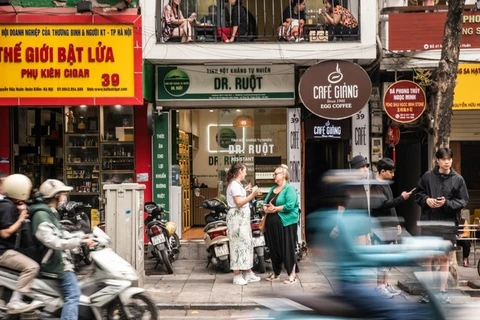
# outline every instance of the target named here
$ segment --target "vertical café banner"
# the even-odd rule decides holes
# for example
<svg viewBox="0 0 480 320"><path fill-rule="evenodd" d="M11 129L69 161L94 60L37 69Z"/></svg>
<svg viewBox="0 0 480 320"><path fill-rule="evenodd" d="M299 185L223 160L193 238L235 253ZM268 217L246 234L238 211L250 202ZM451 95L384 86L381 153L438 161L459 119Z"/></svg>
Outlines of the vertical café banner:
<svg viewBox="0 0 480 320"><path fill-rule="evenodd" d="M135 27L131 24L92 24L88 25L74 24L5 24L0 26L0 68L5 76L0 78L0 105L59 104L98 104L112 102L116 104L138 104L141 100L141 50L135 50ZM136 66L136 59L140 60L140 70ZM140 77L135 76L136 71L140 71Z"/></svg>
<svg viewBox="0 0 480 320"><path fill-rule="evenodd" d="M164 208L168 211L170 207L170 181L169 177L170 173L169 150L168 146L169 144L169 112L165 112L160 115L154 114L154 132L152 145L153 155L152 153L153 173L153 201Z"/></svg>

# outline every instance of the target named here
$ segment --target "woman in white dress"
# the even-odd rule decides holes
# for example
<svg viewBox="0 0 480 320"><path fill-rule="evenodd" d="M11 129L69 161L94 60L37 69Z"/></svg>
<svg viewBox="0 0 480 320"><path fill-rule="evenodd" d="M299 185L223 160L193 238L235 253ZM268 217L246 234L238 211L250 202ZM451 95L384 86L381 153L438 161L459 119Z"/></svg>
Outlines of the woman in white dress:
<svg viewBox="0 0 480 320"><path fill-rule="evenodd" d="M247 169L243 163L238 162L231 165L227 175L227 181L228 185L226 193L227 202L230 209L229 209L226 220L228 229L228 234L230 242L230 258L231 262L230 266L234 273L233 283L239 285L245 285L249 282L256 282L261 280L251 270L253 263L253 252L249 202L256 196L262 194L258 188L252 189L250 184L245 188L240 181L244 180L247 173ZM240 271L244 270L244 276ZM248 191L252 192L247 196Z"/></svg>

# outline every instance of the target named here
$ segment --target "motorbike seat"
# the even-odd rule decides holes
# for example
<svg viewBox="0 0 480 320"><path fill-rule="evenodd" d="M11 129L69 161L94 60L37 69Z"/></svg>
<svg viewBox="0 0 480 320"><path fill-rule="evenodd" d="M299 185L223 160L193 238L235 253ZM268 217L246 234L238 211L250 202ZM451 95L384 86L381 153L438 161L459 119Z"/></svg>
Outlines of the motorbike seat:
<svg viewBox="0 0 480 320"><path fill-rule="evenodd" d="M207 224L204 229L204 232L207 232L212 229L222 227L227 228L227 225L225 221L215 221Z"/></svg>
<svg viewBox="0 0 480 320"><path fill-rule="evenodd" d="M18 270L12 269L2 266L0 266L0 271L12 274L18 276L20 275L20 272Z"/></svg>

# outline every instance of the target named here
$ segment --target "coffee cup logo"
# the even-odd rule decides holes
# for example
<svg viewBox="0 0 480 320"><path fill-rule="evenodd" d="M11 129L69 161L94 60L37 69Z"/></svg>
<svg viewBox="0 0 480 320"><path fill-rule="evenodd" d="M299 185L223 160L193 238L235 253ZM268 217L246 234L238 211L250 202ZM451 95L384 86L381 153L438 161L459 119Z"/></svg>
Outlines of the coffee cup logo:
<svg viewBox="0 0 480 320"><path fill-rule="evenodd" d="M336 71L333 72L328 75L328 80L331 84L335 84L340 82L343 78L343 74L341 73L341 69L339 68L339 64L337 63L336 67Z"/></svg>

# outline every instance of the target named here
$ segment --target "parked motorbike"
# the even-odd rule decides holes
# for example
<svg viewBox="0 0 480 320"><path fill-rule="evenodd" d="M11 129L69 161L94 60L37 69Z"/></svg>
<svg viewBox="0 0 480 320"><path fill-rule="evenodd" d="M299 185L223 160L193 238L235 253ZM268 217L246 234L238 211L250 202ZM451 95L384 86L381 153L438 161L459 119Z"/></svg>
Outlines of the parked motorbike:
<svg viewBox="0 0 480 320"><path fill-rule="evenodd" d="M250 202L251 216L252 242L254 249L254 266L258 271L260 273L266 273L266 260L270 259L269 250L266 244L265 238L262 232L259 227L262 219L265 214L263 210L263 201L254 199Z"/></svg>
<svg viewBox="0 0 480 320"><path fill-rule="evenodd" d="M223 270L226 273L230 272L229 238L227 237L228 230L226 222L226 217L228 209L227 204L216 198L204 200L202 204L203 208L210 211L204 216L206 225L204 229L204 240L206 245L207 257L207 268L212 263ZM200 193L200 189L196 188L194 192L197 197L203 197Z"/></svg>
<svg viewBox="0 0 480 320"><path fill-rule="evenodd" d="M148 202L144 204L144 209L148 216L144 222L146 226L146 232L152 245L151 252L157 261L155 268L160 264L164 265L168 273L171 274L174 272L172 264L178 258L180 246L180 240L176 232L176 224L166 219L165 210L160 206L153 202Z"/></svg>
<svg viewBox="0 0 480 320"><path fill-rule="evenodd" d="M158 319L158 311L154 302L146 293L143 288L132 287L132 282L138 280L136 271L130 264L115 253L109 246L111 242L110 238L96 226L93 231L92 236L96 243L90 254L95 266L93 276L87 278L79 283L82 294L80 298L79 320L103 320L105 315L110 319ZM59 319L63 303L63 296L59 281L55 279L38 278L33 281L30 291L24 295L35 302L37 309L33 312L20 315L8 315L6 307L0 307L0 319L15 320L28 319ZM4 287L4 299L8 301L13 290L16 290L19 273L9 269L0 267L0 285Z"/></svg>
<svg viewBox="0 0 480 320"><path fill-rule="evenodd" d="M58 207L58 211L60 216L61 221L60 222L64 230L72 233L77 232L82 232L86 234L91 233L91 224L90 220L88 216L85 212L85 206L82 202L69 201L68 203L62 204ZM93 262L91 257L89 247L83 246L77 249L71 250L72 256L76 265L81 261L84 261L85 264L89 265Z"/></svg>

